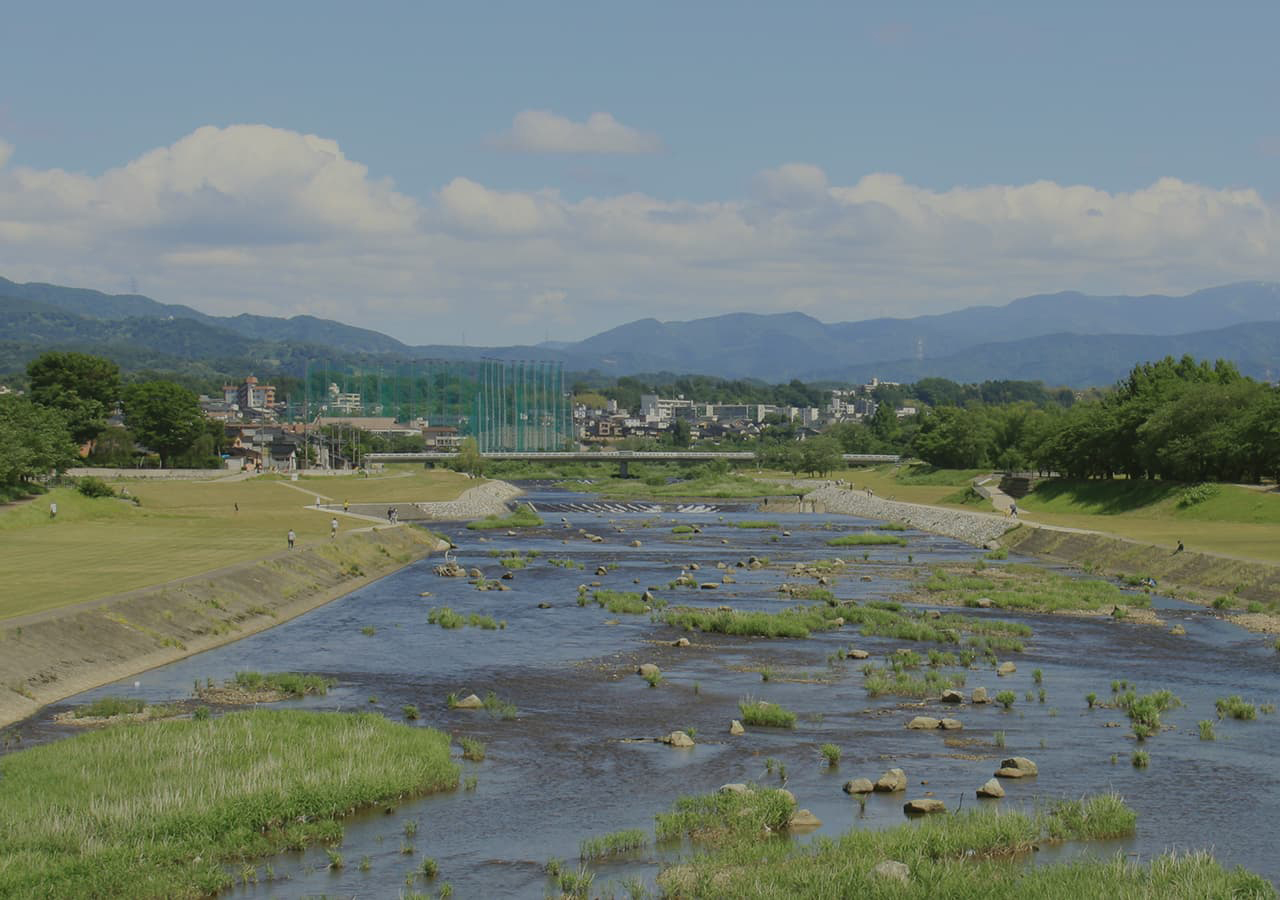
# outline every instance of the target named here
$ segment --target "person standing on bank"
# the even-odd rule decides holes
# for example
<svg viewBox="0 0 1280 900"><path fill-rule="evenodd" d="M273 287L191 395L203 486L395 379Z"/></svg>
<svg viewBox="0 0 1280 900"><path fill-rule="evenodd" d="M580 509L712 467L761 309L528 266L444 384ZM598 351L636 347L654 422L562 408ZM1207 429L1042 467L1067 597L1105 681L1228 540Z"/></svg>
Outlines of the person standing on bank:
<svg viewBox="0 0 1280 900"><path fill-rule="evenodd" d="M287 534L288 547L290 550L294 548L296 537L294 530L290 529Z"/></svg>
<svg viewBox="0 0 1280 900"><path fill-rule="evenodd" d="M337 519L334 516L331 520L331 540L335 538L338 530L339 524Z"/></svg>

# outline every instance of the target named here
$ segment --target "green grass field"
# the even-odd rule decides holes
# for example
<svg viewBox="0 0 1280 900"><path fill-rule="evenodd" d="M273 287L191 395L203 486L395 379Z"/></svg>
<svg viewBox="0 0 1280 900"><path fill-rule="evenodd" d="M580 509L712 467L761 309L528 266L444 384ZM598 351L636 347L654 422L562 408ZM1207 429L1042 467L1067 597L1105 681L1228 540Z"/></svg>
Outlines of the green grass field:
<svg viewBox="0 0 1280 900"><path fill-rule="evenodd" d="M0 620L120 593L285 551L287 531L294 529L300 546L329 539L331 512L305 508L320 494L326 501L379 502L390 493L399 501L452 499L477 482L451 472L417 470L400 478L397 473L365 479L353 476L305 479L295 483L269 476L234 482L117 482L140 500L140 507L120 499L90 499L69 488L58 488L32 501L0 507L0 585ZM341 532L373 523L337 513ZM58 502L57 520L49 520L49 502Z"/></svg>

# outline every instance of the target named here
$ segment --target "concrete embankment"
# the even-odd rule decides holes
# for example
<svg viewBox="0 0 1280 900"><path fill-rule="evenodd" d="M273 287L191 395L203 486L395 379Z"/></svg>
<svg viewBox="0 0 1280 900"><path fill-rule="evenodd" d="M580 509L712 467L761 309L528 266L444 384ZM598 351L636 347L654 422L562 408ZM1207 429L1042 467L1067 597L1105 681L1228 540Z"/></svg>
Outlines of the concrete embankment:
<svg viewBox="0 0 1280 900"><path fill-rule="evenodd" d="M827 484L805 494L803 499L808 503L820 504L822 510L866 518L901 522L918 529L951 537L979 546L1000 539L1012 524L1007 518L995 515L883 499L859 490L845 488L832 484Z"/></svg>
<svg viewBox="0 0 1280 900"><path fill-rule="evenodd" d="M1187 550L1172 554L1168 549L1101 533L1024 525L1006 536L1002 543L1017 552L1075 565L1092 572L1114 576L1128 575L1155 578L1162 593L1205 605L1224 597L1231 606L1246 607L1251 600L1268 607L1280 593L1280 567L1268 563L1235 559ZM1280 633L1280 617L1268 612L1239 612L1228 617L1251 631Z"/></svg>
<svg viewBox="0 0 1280 900"><path fill-rule="evenodd" d="M334 541L315 544L255 561L89 603L0 622L0 727L25 718L45 704L270 628L364 586L447 545L421 528L387 527L344 534Z"/></svg>
<svg viewBox="0 0 1280 900"><path fill-rule="evenodd" d="M418 502L404 501L388 503L366 503L350 504L350 512L377 518L384 518L389 507L396 507L398 519L402 521L450 521L479 519L492 515L502 516L508 513L508 503L524 492L519 488L504 481L490 481L468 489L456 499L450 501Z"/></svg>

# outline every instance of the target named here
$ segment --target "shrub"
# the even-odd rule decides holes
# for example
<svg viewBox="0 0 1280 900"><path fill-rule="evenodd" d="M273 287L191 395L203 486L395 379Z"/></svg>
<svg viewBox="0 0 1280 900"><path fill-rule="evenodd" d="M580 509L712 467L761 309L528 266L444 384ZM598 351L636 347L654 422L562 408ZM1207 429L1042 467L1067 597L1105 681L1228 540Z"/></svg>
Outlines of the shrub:
<svg viewBox="0 0 1280 900"><path fill-rule="evenodd" d="M1135 750L1131 756L1132 765L1136 768L1146 768L1149 764L1149 755L1147 751L1141 750Z"/></svg>
<svg viewBox="0 0 1280 900"><path fill-rule="evenodd" d="M419 711L416 705L411 704L407 704L402 707L402 712L405 719L410 720L417 720L419 717Z"/></svg>
<svg viewBox="0 0 1280 900"><path fill-rule="evenodd" d="M1213 722L1210 720L1201 720L1198 724L1199 736L1202 741L1211 741L1216 740L1216 735Z"/></svg>
<svg viewBox="0 0 1280 900"><path fill-rule="evenodd" d="M74 712L74 718L109 718L124 715L138 714L144 710L146 704L143 700L134 698L125 698L108 696L96 700L85 706L77 708Z"/></svg>
<svg viewBox="0 0 1280 900"><path fill-rule="evenodd" d="M830 743L824 743L820 748L820 752L829 767L834 768L838 766L841 756L841 750L837 745Z"/></svg>
<svg viewBox="0 0 1280 900"><path fill-rule="evenodd" d="M77 480L76 489L82 495L89 498L108 498L117 496L115 490L99 477L87 476Z"/></svg>
<svg viewBox="0 0 1280 900"><path fill-rule="evenodd" d="M996 702L1006 709L1010 709L1016 700L1016 694L1010 690L1004 690L996 694L995 698Z"/></svg>

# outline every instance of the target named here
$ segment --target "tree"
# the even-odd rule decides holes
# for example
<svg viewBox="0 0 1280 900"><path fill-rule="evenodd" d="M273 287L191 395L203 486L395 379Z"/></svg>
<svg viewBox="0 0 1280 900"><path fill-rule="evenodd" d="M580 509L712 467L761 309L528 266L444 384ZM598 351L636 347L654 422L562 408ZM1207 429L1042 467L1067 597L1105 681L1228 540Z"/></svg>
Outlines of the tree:
<svg viewBox="0 0 1280 900"><path fill-rule="evenodd" d="M451 467L457 471L468 473L474 475L479 475L483 474L486 462L479 449L478 443L474 437L467 437L460 443L458 451L455 457L451 462Z"/></svg>
<svg viewBox="0 0 1280 900"><path fill-rule="evenodd" d="M840 444L833 438L825 435L806 440L800 444L801 452L800 459L803 470L816 476L824 476L834 469L839 467L842 461Z"/></svg>
<svg viewBox="0 0 1280 900"><path fill-rule="evenodd" d="M52 470L60 471L73 463L78 455L62 413L56 410L36 405L24 397L13 395L0 395L0 485L11 486L23 481L48 473Z"/></svg>
<svg viewBox="0 0 1280 900"><path fill-rule="evenodd" d="M106 417L114 411L120 395L119 367L110 360L80 352L46 352L28 364L27 371L31 384L31 399L39 405L64 411L74 440L80 445L92 440L104 430Z"/></svg>
<svg viewBox="0 0 1280 900"><path fill-rule="evenodd" d="M175 383L166 381L153 381L129 386L124 393L124 406L126 422L137 439L160 456L162 467L168 465L175 456L190 448L197 438L205 433L205 421L195 393Z"/></svg>
<svg viewBox="0 0 1280 900"><path fill-rule="evenodd" d="M689 447L691 439L691 428L689 422L682 418L676 418L672 420L668 433L673 447L680 448L685 448Z"/></svg>

